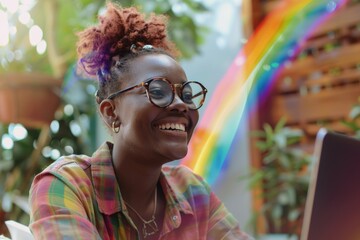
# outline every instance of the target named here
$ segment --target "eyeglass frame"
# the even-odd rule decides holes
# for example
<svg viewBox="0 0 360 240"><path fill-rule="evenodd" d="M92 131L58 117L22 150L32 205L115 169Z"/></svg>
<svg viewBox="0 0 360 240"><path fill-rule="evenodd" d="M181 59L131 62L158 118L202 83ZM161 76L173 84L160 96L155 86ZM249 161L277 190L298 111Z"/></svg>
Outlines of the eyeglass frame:
<svg viewBox="0 0 360 240"><path fill-rule="evenodd" d="M178 84L174 84L170 82L167 78L161 77L152 77L138 84L113 93L109 95L106 99L108 99L112 100L116 97L117 97L121 94L136 88L143 87L145 87L148 100L154 105L157 107L161 108L165 108L172 104L175 98L176 90L177 87L180 87L181 91L179 96L179 93L178 95L183 102L187 105L182 98L182 92L184 85L192 83L196 83L199 84L202 89L201 93L204 95L202 100L197 108L188 108L191 110L196 110L202 107L203 104L205 100L207 92L208 92L207 88L202 84L200 82L194 81L187 81L183 83ZM162 80L167 82L171 87L173 95L172 94L172 99L168 105L162 107L154 103L149 95L149 87L150 83L155 80ZM199 95L195 95L195 97L197 96Z"/></svg>

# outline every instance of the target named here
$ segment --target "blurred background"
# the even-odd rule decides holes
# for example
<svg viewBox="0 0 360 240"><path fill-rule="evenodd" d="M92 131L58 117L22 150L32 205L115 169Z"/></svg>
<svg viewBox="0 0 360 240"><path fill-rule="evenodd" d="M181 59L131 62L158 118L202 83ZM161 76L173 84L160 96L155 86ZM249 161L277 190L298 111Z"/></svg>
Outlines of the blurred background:
<svg viewBox="0 0 360 240"><path fill-rule="evenodd" d="M215 166L218 170L210 182L214 190L237 219L244 230L256 236L279 234L299 236L311 167L314 138L321 126L360 138L360 14L360 0L341 1L321 0L163 0L150 1L140 0L116 1L123 6L137 6L147 13L154 12L169 15L169 34L182 53L181 63L190 79L202 82L209 90L209 96L199 115L204 119L192 141L191 149L202 148L201 141L208 137L200 130L215 131L206 124L216 117L206 112L215 109L219 116L224 113L212 103L223 101L216 94L221 84L226 84L230 90L233 83L242 83L241 87L254 80L250 91L225 92L230 100L234 99L235 106L230 110L234 112L243 107L247 110L239 112L236 124L231 129L235 134L230 135L225 125L220 127L219 134L230 142L221 164L206 163L209 168ZM11 219L27 225L29 221L27 198L29 187L34 176L62 155L75 154L91 154L101 143L110 137L98 116L93 96L96 90L96 83L75 74L77 32L95 23L103 10L106 0L0 0L0 235L10 236L3 222Z"/></svg>

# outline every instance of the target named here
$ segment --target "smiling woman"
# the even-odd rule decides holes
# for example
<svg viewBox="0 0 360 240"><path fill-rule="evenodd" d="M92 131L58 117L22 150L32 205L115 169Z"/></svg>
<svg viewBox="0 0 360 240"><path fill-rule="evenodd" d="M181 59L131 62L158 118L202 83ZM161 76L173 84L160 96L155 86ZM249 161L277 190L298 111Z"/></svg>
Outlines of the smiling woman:
<svg viewBox="0 0 360 240"><path fill-rule="evenodd" d="M204 102L207 90L200 82L188 81L186 74L176 59L177 51L166 35L166 17L152 14L148 19L134 8L123 8L108 2L106 13L99 17L99 24L79 33L78 51L79 59L79 71L98 80L98 90L96 96L98 111L112 136L112 141L103 143L91 157L83 155L63 156L35 177L30 193L31 217L30 227L36 239L251 239L248 235L241 231L236 220L202 178L196 175L186 167L180 166L171 167L164 164L183 157L187 154L189 142L199 117L198 109Z"/></svg>

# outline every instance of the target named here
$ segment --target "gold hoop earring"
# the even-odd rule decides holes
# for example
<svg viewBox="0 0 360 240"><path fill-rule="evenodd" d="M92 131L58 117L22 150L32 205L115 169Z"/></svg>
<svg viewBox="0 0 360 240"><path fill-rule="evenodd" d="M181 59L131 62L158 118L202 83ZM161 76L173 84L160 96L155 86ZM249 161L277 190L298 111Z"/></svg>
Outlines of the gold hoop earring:
<svg viewBox="0 0 360 240"><path fill-rule="evenodd" d="M112 122L112 130L114 133L118 133L120 129L119 125L118 127L115 127L115 122L116 121Z"/></svg>

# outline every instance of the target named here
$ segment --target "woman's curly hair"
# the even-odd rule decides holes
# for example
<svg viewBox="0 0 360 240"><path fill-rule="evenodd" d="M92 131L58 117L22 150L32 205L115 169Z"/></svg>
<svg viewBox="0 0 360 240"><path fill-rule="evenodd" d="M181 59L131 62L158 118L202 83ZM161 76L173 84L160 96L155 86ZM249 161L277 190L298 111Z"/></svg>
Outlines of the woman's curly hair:
<svg viewBox="0 0 360 240"><path fill-rule="evenodd" d="M78 34L79 40L77 44L77 51L79 60L77 69L91 77L97 76L99 81L99 86L106 85L111 79L111 68L114 66L118 68L125 68L128 60L142 54L136 53L130 49L133 45L139 48L145 45L151 45L154 47L153 51L162 52L174 57L178 56L178 52L173 43L167 39L167 34L166 29L167 25L166 16L151 14L148 19L134 7L127 8L123 8L113 3L107 2L107 10L105 14L99 17L99 24L88 28ZM101 95L106 94L106 91L100 91ZM122 59L126 59L125 63Z"/></svg>

